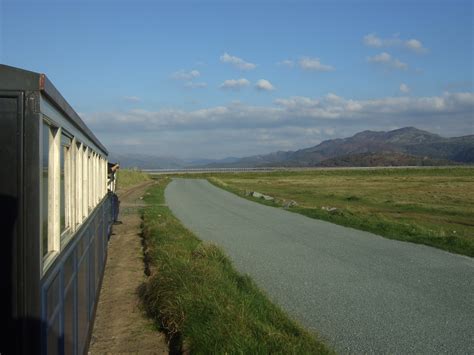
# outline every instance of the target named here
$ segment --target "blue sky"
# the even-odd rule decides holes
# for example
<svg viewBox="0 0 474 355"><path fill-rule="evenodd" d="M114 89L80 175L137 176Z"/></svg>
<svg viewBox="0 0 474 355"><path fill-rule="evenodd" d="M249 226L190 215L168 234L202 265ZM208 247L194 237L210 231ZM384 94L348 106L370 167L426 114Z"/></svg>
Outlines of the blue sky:
<svg viewBox="0 0 474 355"><path fill-rule="evenodd" d="M410 125L448 136L474 133L473 58L473 1L218 1L209 2L187 1L42 1L33 2L0 0L0 59L2 63L46 73L60 91L109 148L114 151L177 156L182 158L239 156L306 147L327 139L346 136L365 129L384 130Z"/></svg>

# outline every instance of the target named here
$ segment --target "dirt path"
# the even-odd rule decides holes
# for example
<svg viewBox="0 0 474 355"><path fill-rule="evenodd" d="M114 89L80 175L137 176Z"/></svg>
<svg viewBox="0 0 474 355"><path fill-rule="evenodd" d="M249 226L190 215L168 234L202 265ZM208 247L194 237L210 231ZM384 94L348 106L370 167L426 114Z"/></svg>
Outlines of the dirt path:
<svg viewBox="0 0 474 355"><path fill-rule="evenodd" d="M155 330L152 321L145 317L139 307L137 288L145 279L141 245L139 234L141 221L138 208L145 206L140 198L144 192L153 182L147 182L118 193L121 202L119 219L123 224L114 226L108 249L108 256L89 352L93 354L102 353L139 353L168 354L168 348L164 334Z"/></svg>

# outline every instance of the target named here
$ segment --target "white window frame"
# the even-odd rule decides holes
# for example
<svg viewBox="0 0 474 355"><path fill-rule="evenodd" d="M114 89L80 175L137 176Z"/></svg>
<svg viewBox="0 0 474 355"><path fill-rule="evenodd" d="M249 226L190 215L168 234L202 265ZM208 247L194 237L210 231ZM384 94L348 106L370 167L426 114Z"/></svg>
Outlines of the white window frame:
<svg viewBox="0 0 474 355"><path fill-rule="evenodd" d="M82 182L83 190L83 209L82 213L83 219L86 219L88 215L88 211L89 201L88 203L89 195L89 165L88 160L89 148L85 145L82 153L83 157L83 178Z"/></svg>
<svg viewBox="0 0 474 355"><path fill-rule="evenodd" d="M96 207L98 203L99 194L98 193L98 166L97 162L98 158L98 156L95 152L93 161L94 171L94 180L93 178L94 192L93 200L94 202L94 207Z"/></svg>
<svg viewBox="0 0 474 355"><path fill-rule="evenodd" d="M92 160L93 154L92 150L89 149L89 153L87 157L88 173L88 205L87 216L92 212L93 208L93 171Z"/></svg>
<svg viewBox="0 0 474 355"><path fill-rule="evenodd" d="M105 196L107 195L107 162L105 158L103 158L102 161L102 195Z"/></svg>
<svg viewBox="0 0 474 355"><path fill-rule="evenodd" d="M60 239L61 251L65 247L72 238L76 229L75 226L75 211L76 209L74 195L75 197L75 165L75 151L76 139L67 134L63 131L63 135L70 139L70 143L64 154L64 181L65 185L64 189L65 195L65 229L61 234ZM61 149L66 147L62 144Z"/></svg>
<svg viewBox="0 0 474 355"><path fill-rule="evenodd" d="M51 125L46 119L45 121L49 127L49 150L48 179L48 235L47 252L42 259L43 263L43 272L46 271L49 266L58 254L60 251L60 160L61 138L62 129Z"/></svg>
<svg viewBox="0 0 474 355"><path fill-rule="evenodd" d="M77 151L76 146L77 142L75 137L73 137L71 142L70 151L69 153L70 155L70 202L71 200L70 207L70 227L73 235L76 230L76 216L77 218L76 209L77 209L76 190L77 186L76 182L77 158Z"/></svg>
<svg viewBox="0 0 474 355"><path fill-rule="evenodd" d="M72 198L71 194L72 186L72 173L71 175L72 167L71 155L72 144L72 139L63 130L61 135L71 139L71 141L63 153L64 159L64 192L65 224L65 228L61 235L61 245L65 244L64 243L64 239L67 239L69 235L71 235L73 231L72 226ZM64 146L61 141L61 145L60 149L63 150L67 146Z"/></svg>
<svg viewBox="0 0 474 355"><path fill-rule="evenodd" d="M75 230L77 230L79 225L81 224L84 218L83 217L83 153L84 147L82 142L76 142L74 146L76 159L76 172L75 176L76 180L75 189L76 202L75 217Z"/></svg>

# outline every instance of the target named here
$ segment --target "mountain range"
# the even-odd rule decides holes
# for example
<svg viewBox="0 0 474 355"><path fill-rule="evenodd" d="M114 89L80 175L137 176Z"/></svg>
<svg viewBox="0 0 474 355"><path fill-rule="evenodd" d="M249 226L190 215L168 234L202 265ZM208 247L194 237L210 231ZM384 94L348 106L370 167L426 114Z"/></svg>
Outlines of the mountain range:
<svg viewBox="0 0 474 355"><path fill-rule="evenodd" d="M165 168L208 167L267 167L276 166L283 167L342 166L434 165L474 163L474 135L448 138L412 127L406 127L390 131L364 131L347 138L340 138L327 140L315 146L294 151L280 151L262 155L258 155L240 158L228 158L220 160L181 160L174 158L168 158L137 155L112 155L113 159L120 162L122 166L154 169Z"/></svg>
<svg viewBox="0 0 474 355"><path fill-rule="evenodd" d="M211 164L230 164L239 160L241 158L233 157L229 157L222 159L208 159L204 158L198 159L182 159L170 156L156 156L147 154L127 153L120 153L110 152L109 161L118 162L122 168L157 169L177 169L201 166L205 166Z"/></svg>

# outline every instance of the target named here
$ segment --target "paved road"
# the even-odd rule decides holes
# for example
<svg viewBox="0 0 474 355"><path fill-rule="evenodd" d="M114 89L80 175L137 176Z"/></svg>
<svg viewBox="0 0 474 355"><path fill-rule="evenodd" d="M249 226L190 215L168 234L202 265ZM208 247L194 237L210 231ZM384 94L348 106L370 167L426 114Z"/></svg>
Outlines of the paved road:
<svg viewBox="0 0 474 355"><path fill-rule="evenodd" d="M215 187L204 180L178 179L171 182L165 192L167 203L178 218L202 239L222 246L241 272L248 273L271 298L307 327L316 331L340 353L425 353L429 354L442 353L474 354L474 259L444 252L433 248L386 239L372 234L343 227L251 202Z"/></svg>

